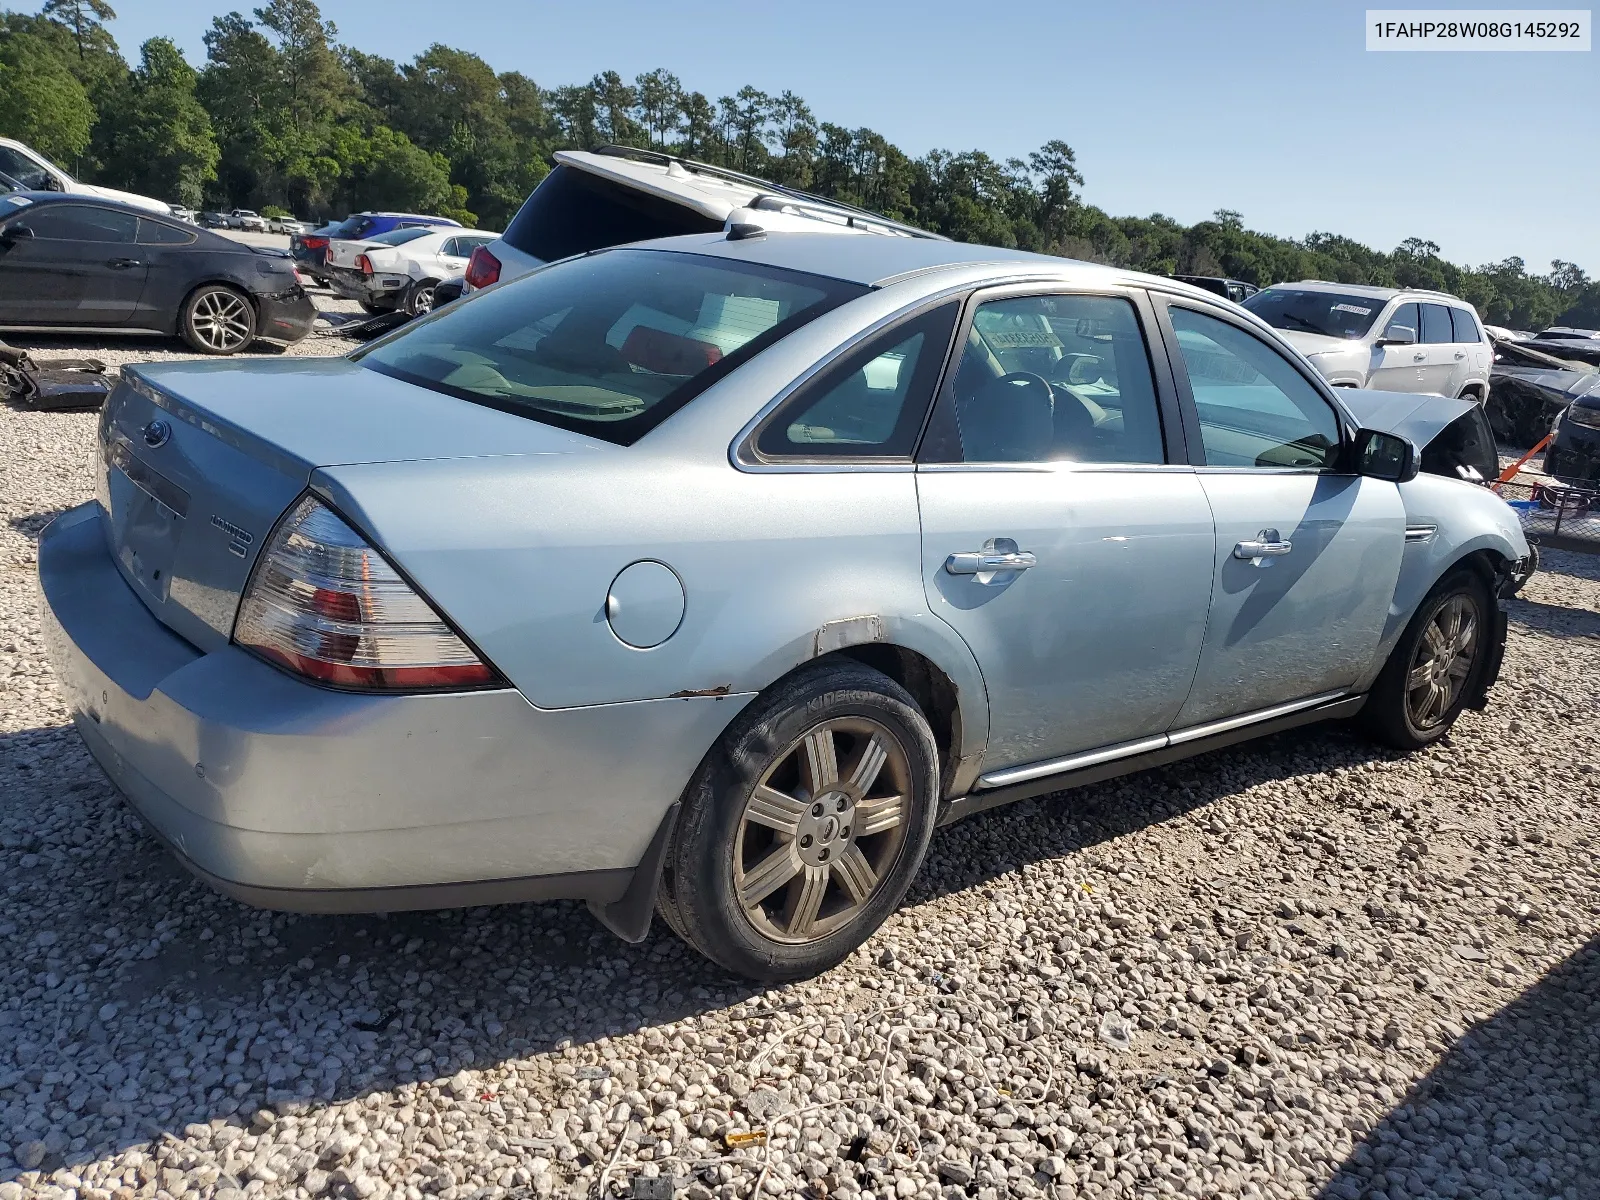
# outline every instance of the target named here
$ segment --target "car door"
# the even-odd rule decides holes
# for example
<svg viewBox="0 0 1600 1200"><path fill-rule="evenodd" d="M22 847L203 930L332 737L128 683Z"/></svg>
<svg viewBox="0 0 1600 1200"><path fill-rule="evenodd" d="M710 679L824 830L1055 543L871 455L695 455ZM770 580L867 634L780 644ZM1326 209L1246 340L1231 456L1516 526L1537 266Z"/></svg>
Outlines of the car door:
<svg viewBox="0 0 1600 1200"><path fill-rule="evenodd" d="M6 320L16 324L103 326L125 324L132 318L145 284L148 268L145 253L136 243L138 216L125 210L84 203L49 203L30 207L6 223L7 239L0 246L0 268L9 278ZM18 226L26 227L32 236L17 237Z"/></svg>
<svg viewBox="0 0 1600 1200"><path fill-rule="evenodd" d="M1449 309L1443 304L1421 303L1419 307L1421 315L1421 348L1425 355L1422 367L1422 391L1451 396L1457 395L1465 378L1464 362L1466 355L1455 341L1455 335Z"/></svg>
<svg viewBox="0 0 1600 1200"><path fill-rule="evenodd" d="M1194 685L1176 723L1182 729L1337 693L1354 686L1373 659L1393 599L1405 537L1405 514L1396 484L1345 473L1344 462L1351 428L1328 394L1263 334L1230 314L1173 298L1162 308L1192 444L1204 456L1197 472L1217 526L1209 618Z"/></svg>
<svg viewBox="0 0 1600 1200"><path fill-rule="evenodd" d="M1424 380L1423 367L1427 357L1426 349L1420 344L1421 336L1419 304L1408 302L1399 306L1387 320L1374 347L1372 368L1369 375L1368 386L1377 390L1412 392L1427 390L1421 386Z"/></svg>
<svg viewBox="0 0 1600 1200"><path fill-rule="evenodd" d="M1460 375L1454 395L1461 395L1461 388L1473 381L1482 387L1485 383L1489 364L1490 351L1474 314L1463 307L1451 307L1450 312L1454 333L1454 357L1460 370ZM1483 399L1487 392L1480 392L1479 399Z"/></svg>
<svg viewBox="0 0 1600 1200"><path fill-rule="evenodd" d="M464 273L470 254L471 247L467 238L454 235L444 240L438 250L431 268L434 277L442 280L454 278Z"/></svg>
<svg viewBox="0 0 1600 1200"><path fill-rule="evenodd" d="M1030 288L983 292L969 306L957 360L947 375L918 458L917 481L922 523L924 584L931 609L957 630L978 661L990 702L990 736L982 767L987 774L1164 735L1188 695L1201 645L1211 585L1214 534L1206 498L1186 456L1170 375L1158 340L1147 337L1152 313L1142 292L1121 290L1087 293Z"/></svg>

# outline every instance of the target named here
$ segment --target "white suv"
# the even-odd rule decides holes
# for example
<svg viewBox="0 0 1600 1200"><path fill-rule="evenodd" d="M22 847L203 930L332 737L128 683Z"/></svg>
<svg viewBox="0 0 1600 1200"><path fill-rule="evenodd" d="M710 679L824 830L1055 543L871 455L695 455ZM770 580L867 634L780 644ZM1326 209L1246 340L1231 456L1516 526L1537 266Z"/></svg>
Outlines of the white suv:
<svg viewBox="0 0 1600 1200"><path fill-rule="evenodd" d="M1242 302L1244 306L1282 332L1333 385L1400 392L1432 393L1484 402L1488 397L1492 352L1490 341L1470 304L1437 291L1371 287L1316 281L1275 284Z"/></svg>
<svg viewBox="0 0 1600 1200"><path fill-rule="evenodd" d="M171 210L168 204L154 198L106 187L88 184L77 180L41 154L19 141L0 137L0 174L13 178L24 191L47 191L96 196L125 203L164 215L169 215Z"/></svg>
<svg viewBox="0 0 1600 1200"><path fill-rule="evenodd" d="M465 274L465 292L522 275L545 263L610 246L669 236L718 232L743 224L767 230L809 230L940 238L933 234L851 206L737 172L657 152L604 145L594 152L560 151L555 154L556 166L532 193L499 239L474 251Z"/></svg>

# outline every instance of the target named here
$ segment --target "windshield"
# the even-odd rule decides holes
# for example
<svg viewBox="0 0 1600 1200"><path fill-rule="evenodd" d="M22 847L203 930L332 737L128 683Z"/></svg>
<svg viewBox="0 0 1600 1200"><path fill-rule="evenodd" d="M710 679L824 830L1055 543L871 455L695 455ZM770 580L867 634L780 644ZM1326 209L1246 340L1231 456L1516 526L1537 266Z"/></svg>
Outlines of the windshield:
<svg viewBox="0 0 1600 1200"><path fill-rule="evenodd" d="M421 386L627 446L736 367L804 323L868 290L864 287L827 278L697 255L620 249L573 259L532 273L462 304L449 306L352 356L369 368Z"/></svg>
<svg viewBox="0 0 1600 1200"><path fill-rule="evenodd" d="M1305 291L1281 288L1267 288L1242 301L1243 306L1276 328L1281 330L1307 332L1340 339L1358 338L1366 334L1387 302L1374 297L1319 291Z"/></svg>
<svg viewBox="0 0 1600 1200"><path fill-rule="evenodd" d="M679 203L605 179L567 164L560 164L537 186L507 228L503 240L516 249L546 262L598 249L662 237L721 231L723 222Z"/></svg>
<svg viewBox="0 0 1600 1200"><path fill-rule="evenodd" d="M427 228L411 227L413 228L398 229L373 236L366 241L392 246L399 246L437 231Z"/></svg>

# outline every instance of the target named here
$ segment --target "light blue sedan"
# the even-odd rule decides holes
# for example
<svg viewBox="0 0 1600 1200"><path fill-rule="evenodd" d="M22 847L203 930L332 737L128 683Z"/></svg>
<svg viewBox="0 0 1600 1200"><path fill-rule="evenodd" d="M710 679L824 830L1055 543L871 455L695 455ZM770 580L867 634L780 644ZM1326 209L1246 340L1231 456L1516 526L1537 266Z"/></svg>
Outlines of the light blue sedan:
<svg viewBox="0 0 1600 1200"><path fill-rule="evenodd" d="M1512 512L1463 468L1425 471L1435 434L1476 415L1458 400L1333 391L1275 331L1237 306L1182 284L1087 264L914 238L769 233L740 227L568 259L436 313L344 359L129 367L101 416L97 499L58 517L43 536L38 563L53 657L87 744L136 809L192 870L228 894L261 906L335 913L580 897L621 937L640 939L657 909L684 939L729 969L769 980L824 970L862 942L900 902L940 822L1326 718L1357 716L1388 744L1414 749L1434 741L1494 683L1507 628L1500 600L1525 577L1529 552Z"/></svg>

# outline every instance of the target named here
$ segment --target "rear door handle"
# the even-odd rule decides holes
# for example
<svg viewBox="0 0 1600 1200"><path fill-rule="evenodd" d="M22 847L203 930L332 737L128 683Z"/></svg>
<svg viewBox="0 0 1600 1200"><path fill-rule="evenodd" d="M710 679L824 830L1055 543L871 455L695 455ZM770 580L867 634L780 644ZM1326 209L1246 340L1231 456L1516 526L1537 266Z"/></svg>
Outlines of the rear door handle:
<svg viewBox="0 0 1600 1200"><path fill-rule="evenodd" d="M1467 357L1466 353L1463 351L1457 351L1454 355L1455 360L1461 360Z"/></svg>
<svg viewBox="0 0 1600 1200"><path fill-rule="evenodd" d="M1419 362L1424 361L1426 357L1426 352L1418 352L1414 354L1414 361Z"/></svg>
<svg viewBox="0 0 1600 1200"><path fill-rule="evenodd" d="M951 575L972 575L977 583L988 584L996 581L996 577L1009 572L1015 572L1032 568L1038 562L1034 553L1020 550L1014 540L1009 538L993 538L986 541L982 550L952 553L945 561L944 570Z"/></svg>
<svg viewBox="0 0 1600 1200"><path fill-rule="evenodd" d="M1248 561L1257 566L1270 565L1268 560L1289 554L1292 550L1292 542L1282 539L1278 531L1270 528L1261 531L1256 539L1240 541L1234 548L1233 557L1240 560Z"/></svg>
<svg viewBox="0 0 1600 1200"><path fill-rule="evenodd" d="M141 260L130 258L110 259L107 264L110 268L119 270L126 269L142 265Z"/></svg>

